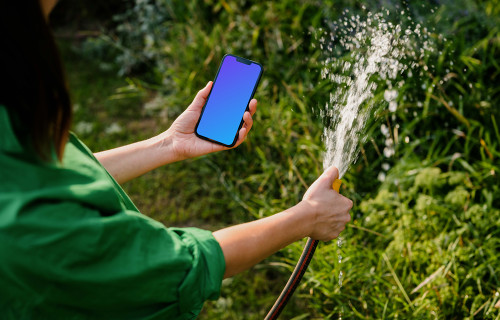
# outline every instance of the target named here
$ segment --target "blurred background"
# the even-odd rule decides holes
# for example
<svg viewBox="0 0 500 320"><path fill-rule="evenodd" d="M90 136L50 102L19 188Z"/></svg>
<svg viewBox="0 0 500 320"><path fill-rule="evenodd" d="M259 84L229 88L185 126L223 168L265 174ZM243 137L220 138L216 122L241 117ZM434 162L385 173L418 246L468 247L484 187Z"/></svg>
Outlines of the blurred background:
<svg viewBox="0 0 500 320"><path fill-rule="evenodd" d="M500 265L500 127L500 0L417 1L375 0L302 1L188 0L111 0L105 1L61 0L50 18L64 61L75 113L72 130L95 152L148 138L167 129L173 120L190 104L197 91L213 79L223 55L229 52L264 64L264 75L256 94L259 104L252 130L246 142L237 149L169 165L123 185L141 211L169 226L194 226L212 230L270 215L298 203L308 186L322 173L325 145L321 138L325 123L319 112L328 101L334 85L320 76L325 53L318 44L317 33L328 29L343 16L361 16L386 11L387 20L404 25L412 21L426 28L433 48L418 59L413 76L397 89L397 108L391 111L383 97L387 82L380 80L372 98L379 110L366 125L358 160L348 169L341 192L355 201L352 221L343 233L345 243L340 250L334 243L321 244L300 286L281 317L285 319L338 319L341 312L343 319L499 319ZM262 319L282 289L301 252L304 241L284 249L247 272L224 281L220 300L207 302L199 319ZM350 59L350 53L335 49L328 55L341 61ZM340 268L345 275L342 288L337 283ZM394 152L382 152L389 144ZM339 252L344 257L341 265L338 261Z"/></svg>

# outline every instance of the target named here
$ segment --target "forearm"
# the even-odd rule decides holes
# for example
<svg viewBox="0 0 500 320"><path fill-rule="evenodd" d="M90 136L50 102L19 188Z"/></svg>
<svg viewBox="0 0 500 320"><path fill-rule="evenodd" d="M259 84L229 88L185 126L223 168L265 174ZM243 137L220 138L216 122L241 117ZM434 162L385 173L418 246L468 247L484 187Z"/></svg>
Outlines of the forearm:
<svg viewBox="0 0 500 320"><path fill-rule="evenodd" d="M180 160L173 151L171 141L168 137L160 139L156 137L121 147L93 154L99 161L114 178L120 184L137 177L163 165Z"/></svg>
<svg viewBox="0 0 500 320"><path fill-rule="evenodd" d="M297 205L282 212L266 218L243 224L234 226L214 232L213 234L219 243L223 251L226 263L226 271L224 277L227 278L247 269L274 253L290 244L307 236L311 231L313 217L306 204L301 202Z"/></svg>

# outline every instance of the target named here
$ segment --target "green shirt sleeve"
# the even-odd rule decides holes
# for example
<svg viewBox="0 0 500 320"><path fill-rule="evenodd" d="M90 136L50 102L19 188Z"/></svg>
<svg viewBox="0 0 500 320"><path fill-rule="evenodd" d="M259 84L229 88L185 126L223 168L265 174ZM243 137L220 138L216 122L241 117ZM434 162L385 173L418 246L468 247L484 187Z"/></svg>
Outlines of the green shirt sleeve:
<svg viewBox="0 0 500 320"><path fill-rule="evenodd" d="M24 308L39 316L43 314L64 317L71 315L74 311L92 318L144 318L163 315L169 318L183 318L201 306L206 299L214 299L218 297L224 269L223 256L219 245L210 232L194 228L167 229L161 224L133 211L124 211L108 217L102 217L99 212L71 202L41 204L24 209L16 224L2 230L0 238L1 272L9 276L2 281L2 287L14 301L26 301Z"/></svg>
<svg viewBox="0 0 500 320"><path fill-rule="evenodd" d="M28 154L17 140L10 127L6 110L0 105L0 310L7 319L192 319L200 312L204 300L218 298L225 267L224 257L220 247L211 232L194 228L167 228L162 224L141 214L125 193L80 141L72 135L66 147L62 163L41 163Z"/></svg>

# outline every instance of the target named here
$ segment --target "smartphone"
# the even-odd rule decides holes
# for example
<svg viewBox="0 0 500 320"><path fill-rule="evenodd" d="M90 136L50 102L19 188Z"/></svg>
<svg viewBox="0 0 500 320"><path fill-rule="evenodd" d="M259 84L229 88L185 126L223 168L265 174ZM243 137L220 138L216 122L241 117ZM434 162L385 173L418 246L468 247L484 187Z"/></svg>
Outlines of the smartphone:
<svg viewBox="0 0 500 320"><path fill-rule="evenodd" d="M263 71L262 67L259 63L229 54L226 54L223 58L213 84L211 91L203 108L199 119L195 129L195 133L199 138L211 141L222 145L228 147L234 146L238 138L238 134L243 122L243 116L255 92Z"/></svg>

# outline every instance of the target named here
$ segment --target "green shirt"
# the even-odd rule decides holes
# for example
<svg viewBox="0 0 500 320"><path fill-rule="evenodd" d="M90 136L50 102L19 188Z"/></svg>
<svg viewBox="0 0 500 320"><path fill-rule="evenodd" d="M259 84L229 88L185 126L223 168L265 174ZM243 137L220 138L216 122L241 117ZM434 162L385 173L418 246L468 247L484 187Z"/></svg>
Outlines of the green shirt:
<svg viewBox="0 0 500 320"><path fill-rule="evenodd" d="M118 184L100 164L86 146L72 134L66 146L62 162L41 163L21 145L13 132L7 110L0 105L0 319L193 319L198 315L205 300L218 298L225 267L224 257L220 246L210 232L194 228L167 228L162 224L141 214Z"/></svg>

